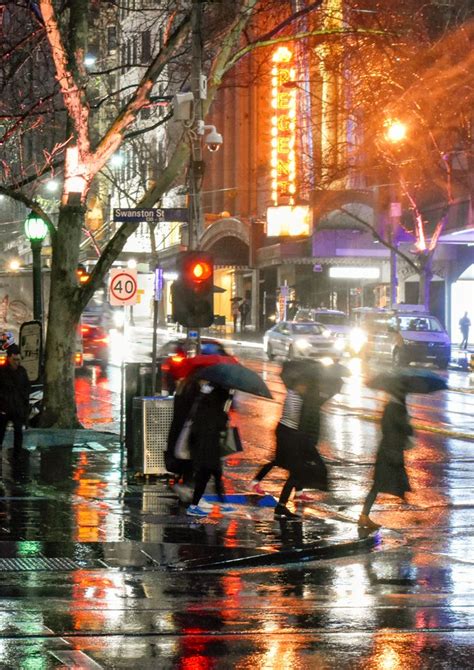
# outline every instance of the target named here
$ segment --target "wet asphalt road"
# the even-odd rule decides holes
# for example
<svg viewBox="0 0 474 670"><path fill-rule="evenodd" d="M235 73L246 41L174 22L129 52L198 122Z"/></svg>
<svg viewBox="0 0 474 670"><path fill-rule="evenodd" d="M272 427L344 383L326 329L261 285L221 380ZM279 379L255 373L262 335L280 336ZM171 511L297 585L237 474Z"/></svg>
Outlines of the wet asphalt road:
<svg viewBox="0 0 474 670"><path fill-rule="evenodd" d="M474 476L474 378L467 373L448 372L451 391L431 396L412 396L409 409L416 429L416 447L406 454L413 491L405 504L388 496L378 499L372 517L394 532L369 554L281 567L182 573L146 569L104 568L115 550L133 562L135 544L155 531L146 510L152 507L153 488L123 482L119 450L110 446L105 451L70 449L65 460L54 448L16 461L6 451L3 455L4 498L0 500L0 546L5 556L12 541L26 558L36 556L46 535L53 544L69 536L69 545L60 547L77 565L65 570L0 571L0 668L136 668L177 668L185 670L224 668L280 670L318 668L397 670L431 668L471 668L474 664L473 494ZM341 392L326 408L321 452L328 461L336 499L347 507L343 514L356 518L369 485L383 396L365 389L362 375L356 370ZM278 377L279 364L263 362L257 350L235 352L263 375L275 396L275 403L239 395L236 417L245 443L245 459L226 464L226 491L243 491L255 468L271 454L273 433L284 392ZM77 391L81 417L88 427L117 428L120 372L113 365L105 378L95 370L78 378ZM223 531L230 545L245 526L245 519L229 519L222 525L202 524L203 542ZM323 513L314 505L307 507L304 522L286 525L287 540L296 542L311 529L311 517ZM276 468L265 481L268 492L278 493L285 474ZM125 512L121 500L131 501Z"/></svg>

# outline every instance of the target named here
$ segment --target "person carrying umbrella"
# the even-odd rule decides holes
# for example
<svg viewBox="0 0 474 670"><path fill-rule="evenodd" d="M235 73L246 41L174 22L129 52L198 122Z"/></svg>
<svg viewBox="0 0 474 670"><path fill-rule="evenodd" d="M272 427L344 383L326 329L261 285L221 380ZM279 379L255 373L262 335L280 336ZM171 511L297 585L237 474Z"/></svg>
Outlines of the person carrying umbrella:
<svg viewBox="0 0 474 670"><path fill-rule="evenodd" d="M289 390L299 390L303 396L303 400L296 428L304 435L303 439L305 445L301 454L292 454L293 458L289 459L295 469L295 458L303 462L308 461L313 464L313 480L314 478L314 466L319 473L312 487L327 491L327 469L316 448L320 438L321 408L324 403L340 391L342 384L341 376L345 376L350 372L345 368L336 364L324 369L318 362L306 360L285 361L280 376ZM251 491L259 495L265 495L265 491L260 484L273 467L280 464L282 460L281 455L286 446L279 446L280 458L275 458L262 466L250 483L249 487ZM303 490L303 485L299 481L295 486L295 492L294 499L299 502L311 502L315 499Z"/></svg>
<svg viewBox="0 0 474 670"><path fill-rule="evenodd" d="M410 439L413 434L406 405L406 393L428 393L447 388L445 380L431 372L407 373L398 374L384 373L378 375L368 382L368 387L386 391L389 395L389 400L384 409L381 422L382 436L377 452L372 486L365 500L358 522L358 526L373 530L381 527L368 516L379 493L386 493L405 499L405 494L411 490L404 462L404 451L410 447Z"/></svg>
<svg viewBox="0 0 474 670"><path fill-rule="evenodd" d="M186 511L187 515L200 517L207 516L208 512L198 505L212 476L214 480L216 493L220 502L224 503L224 492L222 480L221 447L221 437L227 426L228 418L227 410L231 396L228 390L217 386L215 387L200 379L200 391L191 429L192 456L194 468L195 483L192 500ZM222 511L230 511L230 507L221 507Z"/></svg>

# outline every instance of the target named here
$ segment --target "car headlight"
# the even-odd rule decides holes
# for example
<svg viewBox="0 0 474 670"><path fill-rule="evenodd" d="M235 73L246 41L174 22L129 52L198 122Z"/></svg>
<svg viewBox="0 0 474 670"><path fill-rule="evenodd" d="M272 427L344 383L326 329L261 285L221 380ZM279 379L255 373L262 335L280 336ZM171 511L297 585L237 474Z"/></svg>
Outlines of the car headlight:
<svg viewBox="0 0 474 670"><path fill-rule="evenodd" d="M367 336L365 332L359 328L355 328L351 330L349 338L350 345L352 349L355 353L359 353L367 341Z"/></svg>
<svg viewBox="0 0 474 670"><path fill-rule="evenodd" d="M305 349L311 346L310 342L306 339L305 338L301 338L295 341L295 346L299 349Z"/></svg>
<svg viewBox="0 0 474 670"><path fill-rule="evenodd" d="M122 310L114 312L113 317L113 322L115 327L120 328L124 325L124 312Z"/></svg>
<svg viewBox="0 0 474 670"><path fill-rule="evenodd" d="M338 351L342 351L344 350L346 346L345 341L343 338L337 338L334 344L334 348Z"/></svg>
<svg viewBox="0 0 474 670"><path fill-rule="evenodd" d="M324 329L326 330L323 330L322 334L325 338L329 339L330 338L332 334L330 330Z"/></svg>

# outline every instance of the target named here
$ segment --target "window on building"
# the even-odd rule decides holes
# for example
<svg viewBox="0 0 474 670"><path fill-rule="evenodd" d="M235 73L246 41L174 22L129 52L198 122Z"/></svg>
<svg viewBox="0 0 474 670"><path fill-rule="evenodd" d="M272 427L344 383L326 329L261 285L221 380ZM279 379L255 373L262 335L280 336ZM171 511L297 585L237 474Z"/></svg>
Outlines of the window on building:
<svg viewBox="0 0 474 670"><path fill-rule="evenodd" d="M151 34L149 30L141 32L141 63L148 63L151 58Z"/></svg>
<svg viewBox="0 0 474 670"><path fill-rule="evenodd" d="M116 51L117 47L117 31L116 26L107 26L107 50L109 54Z"/></svg>

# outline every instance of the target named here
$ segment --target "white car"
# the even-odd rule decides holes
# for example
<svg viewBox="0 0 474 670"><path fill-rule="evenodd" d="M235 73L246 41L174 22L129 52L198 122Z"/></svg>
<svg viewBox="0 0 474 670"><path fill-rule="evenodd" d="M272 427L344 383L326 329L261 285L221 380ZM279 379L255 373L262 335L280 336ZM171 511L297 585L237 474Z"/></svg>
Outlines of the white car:
<svg viewBox="0 0 474 670"><path fill-rule="evenodd" d="M340 358L344 345L340 338L335 337L324 325L311 321L306 322L284 321L277 324L265 333L263 341L264 345L264 350L268 358L272 360L276 357L281 357L290 360L297 358Z"/></svg>

